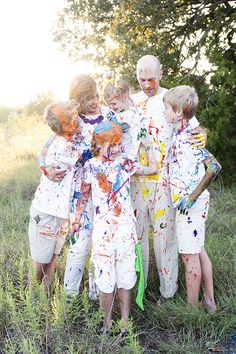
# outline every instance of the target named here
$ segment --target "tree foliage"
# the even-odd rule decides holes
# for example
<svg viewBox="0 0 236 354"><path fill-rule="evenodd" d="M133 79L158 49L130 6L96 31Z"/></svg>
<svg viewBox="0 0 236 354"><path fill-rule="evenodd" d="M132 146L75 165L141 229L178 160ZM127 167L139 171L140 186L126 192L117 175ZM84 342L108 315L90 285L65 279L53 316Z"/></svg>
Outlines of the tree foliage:
<svg viewBox="0 0 236 354"><path fill-rule="evenodd" d="M163 66L164 74L163 86L169 87L179 84L188 83L195 86L200 96L199 118L209 130L209 146L219 159L224 156L222 163L229 175L229 171L233 169L232 163L236 160L235 137L235 106L234 102L235 92L235 66L236 62L235 49L235 21L236 5L235 1L209 0L202 1L192 0L96 0L66 0L65 7L58 17L58 26L55 32L55 40L74 58L91 60L122 74L128 81L137 86L135 75L135 68L137 60L144 54L153 54L159 57ZM227 151L227 164L224 158ZM224 142L224 147L222 150L222 138Z"/></svg>

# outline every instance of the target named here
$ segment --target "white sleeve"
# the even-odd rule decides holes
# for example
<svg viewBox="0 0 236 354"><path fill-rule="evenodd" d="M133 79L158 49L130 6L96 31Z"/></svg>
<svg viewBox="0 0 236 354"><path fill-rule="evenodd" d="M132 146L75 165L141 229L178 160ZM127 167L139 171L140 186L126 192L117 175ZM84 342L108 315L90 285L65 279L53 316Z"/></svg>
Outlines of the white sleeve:
<svg viewBox="0 0 236 354"><path fill-rule="evenodd" d="M200 125L199 121L197 120L196 116L194 116L189 120L189 124L192 129L194 129Z"/></svg>
<svg viewBox="0 0 236 354"><path fill-rule="evenodd" d="M58 140L53 142L49 148L47 157L46 158L46 164L48 165L52 164L63 165L60 167L64 168L66 166L64 165L70 166L74 166L76 163L78 159L78 152L77 150L73 148L72 144L69 142L65 142L60 140L58 141Z"/></svg>

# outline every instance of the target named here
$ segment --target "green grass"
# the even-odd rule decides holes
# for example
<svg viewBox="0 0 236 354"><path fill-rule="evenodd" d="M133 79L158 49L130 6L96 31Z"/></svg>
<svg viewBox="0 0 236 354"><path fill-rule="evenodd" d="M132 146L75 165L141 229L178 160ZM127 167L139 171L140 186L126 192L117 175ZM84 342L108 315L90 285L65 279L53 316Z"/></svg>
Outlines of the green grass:
<svg viewBox="0 0 236 354"><path fill-rule="evenodd" d="M27 273L32 272L27 233L30 203L39 180L40 174L35 158L36 153L50 131L43 124L39 117L19 117L0 126L1 159L0 164L0 206L1 210L0 235L1 239L0 256L0 353L8 354L95 353L186 353L190 354L207 353L218 350L224 353L236 352L229 335L236 332L236 240L235 236L236 222L235 205L236 189L226 189L220 177L211 190L212 199L207 225L206 247L213 263L215 292L218 309L216 314L206 314L201 308L193 309L186 306L183 271L184 266L180 265L179 290L175 300L170 300L160 304L159 300L158 281L153 254L151 255L149 283L145 301L145 311L141 312L134 304L128 337L122 341L115 336L99 336L95 330L101 319L99 305L88 300L86 274L83 286L83 293L71 305L67 304L62 286L63 273L65 264L67 247L65 247L59 259L54 277L52 296L48 299L44 294L41 287L33 277L29 285ZM116 307L115 317L118 321L119 315Z"/></svg>

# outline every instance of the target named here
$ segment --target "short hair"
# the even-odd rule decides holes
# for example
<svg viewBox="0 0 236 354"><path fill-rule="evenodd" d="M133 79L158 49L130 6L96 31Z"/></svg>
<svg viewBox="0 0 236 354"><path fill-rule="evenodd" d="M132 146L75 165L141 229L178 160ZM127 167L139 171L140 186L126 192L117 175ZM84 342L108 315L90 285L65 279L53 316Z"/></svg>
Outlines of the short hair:
<svg viewBox="0 0 236 354"><path fill-rule="evenodd" d="M163 99L164 103L169 103L172 108L174 112L176 112L180 109L182 109L184 117L184 118L188 119L192 118L195 114L197 109L198 103L198 96L194 88L189 86L187 86L181 85L183 86L179 86L172 88L166 92Z"/></svg>
<svg viewBox="0 0 236 354"><path fill-rule="evenodd" d="M66 118L70 119L72 111L76 110L76 102L75 100L72 100L68 101L64 101L54 102L48 105L46 108L44 116L47 123L54 133L55 132L56 134L60 134L64 131L63 130L60 118L66 117Z"/></svg>
<svg viewBox="0 0 236 354"><path fill-rule="evenodd" d="M146 56L142 56L137 62L137 66L136 67L137 71L136 72L138 80L139 78L139 77L142 71L149 70L153 70L154 73L158 76L160 76L161 65L158 57L151 55L144 55Z"/></svg>
<svg viewBox="0 0 236 354"><path fill-rule="evenodd" d="M110 121L106 121L101 123L97 125L94 131L92 144L95 144L101 147L103 147L105 143L114 144L119 143L121 139L123 133L121 128L119 124Z"/></svg>
<svg viewBox="0 0 236 354"><path fill-rule="evenodd" d="M113 79L113 82L109 82L104 86L103 90L103 94L105 101L108 101L112 99L125 93L128 93L129 95L129 85L125 80L121 79L116 82Z"/></svg>
<svg viewBox="0 0 236 354"><path fill-rule="evenodd" d="M80 114L84 114L85 112L86 107L86 103L89 98L90 97L94 95L94 94L97 90L97 85L95 80L89 75L85 74L81 74L74 77L70 85L69 98L71 100L73 99L77 101L77 105L78 113Z"/></svg>

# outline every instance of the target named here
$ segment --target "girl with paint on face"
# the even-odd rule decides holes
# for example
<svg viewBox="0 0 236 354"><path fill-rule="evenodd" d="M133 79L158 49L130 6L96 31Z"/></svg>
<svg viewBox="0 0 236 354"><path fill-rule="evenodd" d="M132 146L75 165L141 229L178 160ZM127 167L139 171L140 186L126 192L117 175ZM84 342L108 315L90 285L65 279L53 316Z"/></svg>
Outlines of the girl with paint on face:
<svg viewBox="0 0 236 354"><path fill-rule="evenodd" d="M110 120L117 121L115 113L111 111L108 107L100 106L98 103L98 94L96 82L90 75L82 75L77 76L72 80L70 88L70 99L76 99L81 129L80 136L74 138L75 143L76 145L76 139L80 139L81 135L83 138L83 147L84 151L80 163L84 164L86 160L92 157L93 153L93 148L91 152L91 141L95 127L102 121ZM83 222L83 226L80 230L80 234L75 243L70 245L67 258L64 280L64 285L66 293L70 296L77 295L79 292L80 285L82 278L86 256L89 252L92 227L92 212L91 199L89 199L82 218ZM47 177L55 181L61 181L64 175L63 170L59 173L56 171L54 166L45 166L45 151L50 145L54 138L53 136L45 146L43 152L39 157L39 162L40 164L46 172ZM71 201L71 218L73 215L79 192L81 180L81 176L79 172L74 177L76 181L75 189L73 197ZM95 298L96 296L96 291L91 289L90 297Z"/></svg>
<svg viewBox="0 0 236 354"><path fill-rule="evenodd" d="M112 310L116 288L117 288L120 305L121 318L123 322L123 327L121 331L121 336L127 331L130 306L130 289L132 289L136 282L135 259L135 246L137 241L137 237L135 227L135 219L131 203L130 192L130 176L136 171L136 173L155 173L157 169L153 152L149 148L149 167L136 166L130 160L120 157L119 153L122 135L122 130L118 124L111 122L102 122L96 126L93 138L95 145L99 147L99 152L97 156L86 162L81 187L81 196L78 202L74 221L72 227L72 233L79 231L81 226L81 217L91 191L94 216L94 225L92 237L92 261L94 266L95 282L100 291L101 297L101 306L104 316L104 331L111 328L112 324Z"/></svg>

